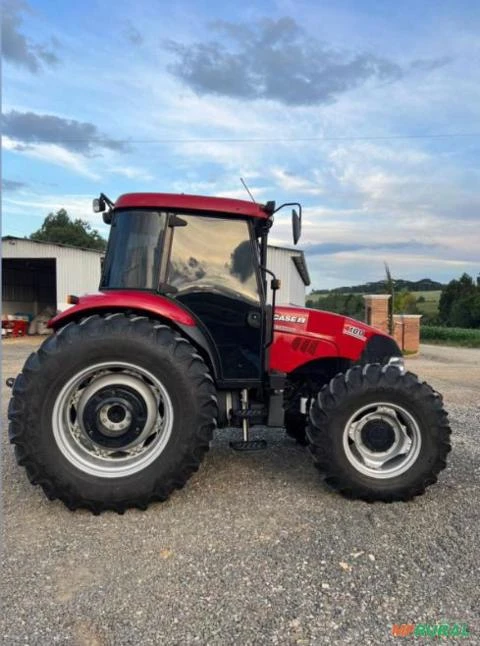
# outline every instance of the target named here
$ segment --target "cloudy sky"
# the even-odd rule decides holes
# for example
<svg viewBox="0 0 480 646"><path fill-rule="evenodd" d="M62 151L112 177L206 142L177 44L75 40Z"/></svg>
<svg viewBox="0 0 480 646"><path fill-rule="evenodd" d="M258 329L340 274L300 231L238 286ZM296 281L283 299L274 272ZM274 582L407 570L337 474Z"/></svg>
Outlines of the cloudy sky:
<svg viewBox="0 0 480 646"><path fill-rule="evenodd" d="M113 199L125 191L181 192L246 198L238 177L244 177L257 200L301 201L304 207L303 247L307 253L313 288L327 288L382 278L385 259L397 277L448 280L464 271L477 275L480 269L480 3L469 0L262 0L239 2L208 0L166 2L159 0L84 0L80 3L45 0L3 0L2 48L3 60L3 234L26 235L39 227L47 212L64 207L74 216L85 218L106 235L101 219L90 212L91 199L102 190ZM287 213L277 216L271 235L274 243L291 244L290 220Z"/></svg>

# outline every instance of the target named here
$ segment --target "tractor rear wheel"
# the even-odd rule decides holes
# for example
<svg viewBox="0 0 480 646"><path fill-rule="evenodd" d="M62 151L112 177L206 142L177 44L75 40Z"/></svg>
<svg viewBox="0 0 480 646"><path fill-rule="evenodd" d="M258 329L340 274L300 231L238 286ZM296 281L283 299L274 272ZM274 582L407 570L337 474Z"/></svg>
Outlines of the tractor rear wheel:
<svg viewBox="0 0 480 646"><path fill-rule="evenodd" d="M129 507L146 508L151 501L164 501L175 488L181 488L198 466L209 445L217 413L215 387L206 365L193 346L169 327L144 317L115 313L104 317L95 315L76 323L70 323L43 343L39 350L28 358L21 374L16 378L9 408L9 435L19 464L25 467L31 484L40 484L50 499L60 498L70 509L87 508L96 514L108 509L122 513Z"/></svg>
<svg viewBox="0 0 480 646"><path fill-rule="evenodd" d="M423 493L428 486L436 482L438 474L446 465L446 457L450 449L450 429L441 396L410 372L404 373L397 366L368 365L356 366L332 379L319 393L310 410L310 422L307 432L311 451L317 466L325 475L326 482L346 496L371 502L378 500L389 502L400 500L405 501Z"/></svg>

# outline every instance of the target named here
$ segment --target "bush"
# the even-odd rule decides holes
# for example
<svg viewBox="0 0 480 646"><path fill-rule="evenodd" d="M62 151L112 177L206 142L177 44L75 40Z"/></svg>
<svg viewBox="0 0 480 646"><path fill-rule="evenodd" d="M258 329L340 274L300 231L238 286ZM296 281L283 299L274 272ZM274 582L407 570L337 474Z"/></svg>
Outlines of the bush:
<svg viewBox="0 0 480 646"><path fill-rule="evenodd" d="M448 345L462 346L476 348L480 348L480 329L463 328L422 325L420 329L420 337L422 342L443 344Z"/></svg>
<svg viewBox="0 0 480 646"><path fill-rule="evenodd" d="M442 324L438 314L434 314L426 313L422 315L421 324L423 326L441 326Z"/></svg>

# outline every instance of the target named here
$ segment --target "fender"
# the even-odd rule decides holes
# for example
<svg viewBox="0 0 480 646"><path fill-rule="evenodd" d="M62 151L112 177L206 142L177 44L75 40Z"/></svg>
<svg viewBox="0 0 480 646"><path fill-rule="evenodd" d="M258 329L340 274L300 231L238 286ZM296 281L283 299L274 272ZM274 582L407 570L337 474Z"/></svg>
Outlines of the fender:
<svg viewBox="0 0 480 646"><path fill-rule="evenodd" d="M48 326L56 330L70 321L93 311L115 311L131 309L144 311L150 314L171 320L178 324L189 326L196 326L196 320L178 304L163 296L135 290L112 290L83 296L78 298L78 303L57 315L49 321Z"/></svg>
<svg viewBox="0 0 480 646"><path fill-rule="evenodd" d="M97 313L135 311L170 323L179 330L202 352L210 366L217 381L220 363L216 349L201 323L187 310L171 299L151 292L134 290L113 290L86 295L78 298L78 303L58 314L48 322L48 326L56 331L68 323Z"/></svg>

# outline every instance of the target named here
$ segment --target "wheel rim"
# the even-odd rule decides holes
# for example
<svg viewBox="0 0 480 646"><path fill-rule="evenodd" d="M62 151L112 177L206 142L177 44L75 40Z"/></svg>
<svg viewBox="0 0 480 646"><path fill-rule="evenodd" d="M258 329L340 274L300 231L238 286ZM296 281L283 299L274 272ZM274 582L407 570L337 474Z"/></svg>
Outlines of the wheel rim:
<svg viewBox="0 0 480 646"><path fill-rule="evenodd" d="M380 402L366 405L355 412L348 421L345 427L343 435L343 445L346 456L351 465L362 474L379 479L393 478L406 472L414 463L418 457L422 443L420 428L418 423L411 413L401 406L390 402Z"/></svg>
<svg viewBox="0 0 480 646"><path fill-rule="evenodd" d="M67 460L78 469L91 475L105 478L124 477L135 474L148 466L163 452L171 436L174 416L172 402L164 385L151 373L137 366L122 362L105 362L88 367L74 375L63 387L55 402L52 418L53 433L58 447Z"/></svg>

